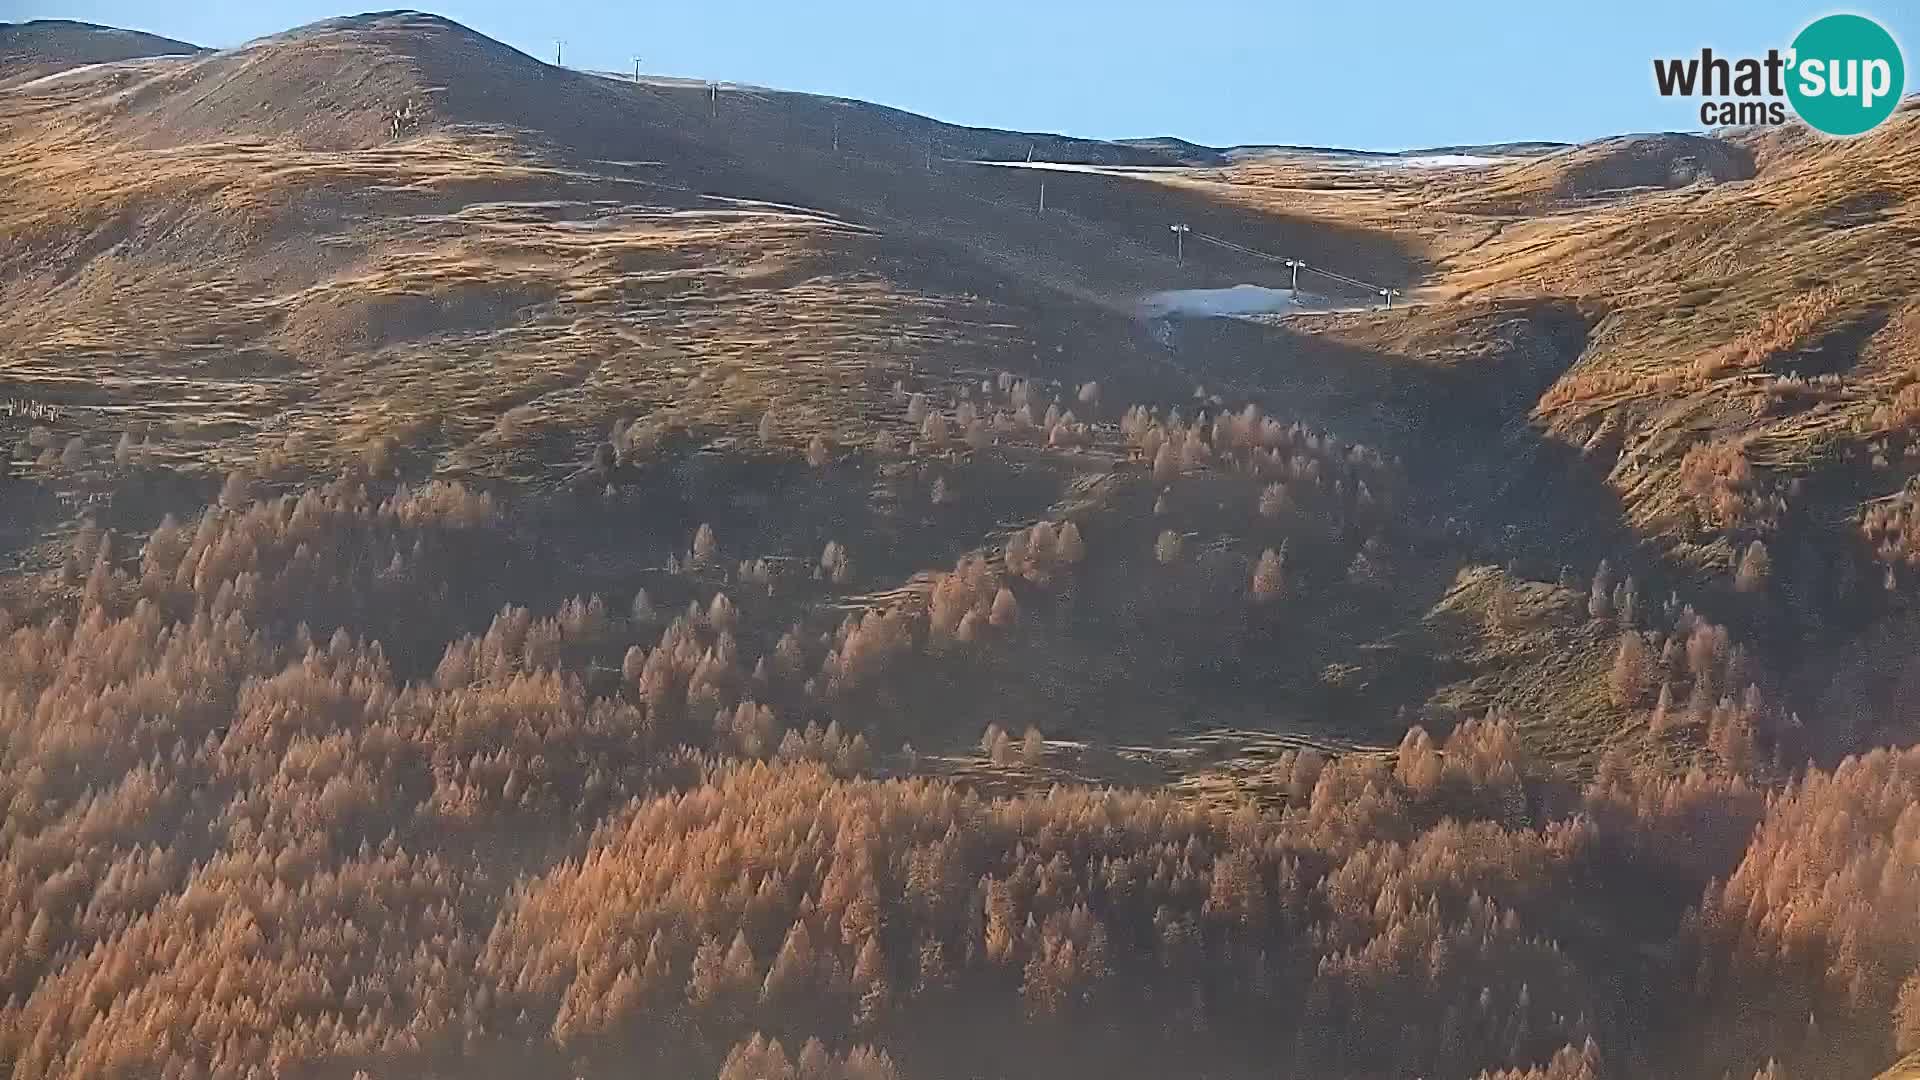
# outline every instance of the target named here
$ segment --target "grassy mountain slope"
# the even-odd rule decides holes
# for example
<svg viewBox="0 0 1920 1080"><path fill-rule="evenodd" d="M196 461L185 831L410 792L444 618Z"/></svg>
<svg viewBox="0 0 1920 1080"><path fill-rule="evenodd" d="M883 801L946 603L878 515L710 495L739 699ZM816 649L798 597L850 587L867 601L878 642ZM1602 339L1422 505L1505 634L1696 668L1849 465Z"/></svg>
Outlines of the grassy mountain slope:
<svg viewBox="0 0 1920 1080"><path fill-rule="evenodd" d="M1913 109L1870 138L1834 143L1792 130L1486 148L1517 160L1448 168L1393 155L1090 140L956 127L858 101L560 70L435 16L390 11L326 21L211 55L89 54L48 30L39 60L66 74L0 85L0 806L0 1067L19 1079L305 1075L714 1075L726 1080L1071 1075L1566 1078L1861 1075L1913 1036L1916 750L1823 763L1920 730L1911 592L1914 387ZM1301 283L1351 309L1232 319L1140 319L1147 292L1290 281L1280 256L1402 291L1390 310L1323 275Z"/></svg>
<svg viewBox="0 0 1920 1080"><path fill-rule="evenodd" d="M82 66L156 57L185 57L205 52L198 46L161 36L67 20L47 19L18 23L0 23L0 82L0 86L17 85Z"/></svg>
<svg viewBox="0 0 1920 1080"><path fill-rule="evenodd" d="M112 66L0 96L0 134L14 178L51 176L9 207L0 288L10 393L69 406L57 438L153 433L151 455L191 479L241 467L282 482L372 456L417 471L554 487L580 473L614 425L633 419L666 454L857 449L885 430L905 443L895 384L956 398L1005 372L1061 389L1101 379L1111 425L1122 402L1189 399L1192 385L1369 443L1408 464L1407 528L1448 535L1446 553L1412 558L1413 607L1343 635L1290 692L1375 713L1522 703L1541 715L1541 745L1585 762L1634 722L1601 692L1611 636L1584 637L1584 678L1542 698L1497 639L1396 638L1393 623L1458 604L1456 575L1475 562L1500 565L1515 589L1612 559L1652 592L1679 588L1760 650L1797 650L1836 618L1821 598L1834 588L1883 591L1859 537L1864 504L1903 490L1893 403L1907 380L1904 244L1913 110L1870 138L1833 145L1782 135L1632 137L1475 170L1385 167L1313 154L1268 154L1222 169L1127 171L1196 157L1180 145L1098 143L951 127L872 105L747 88L620 80L554 68L434 16L384 13L329 21L160 68ZM1168 285L1284 284L1284 267L1208 244L1177 265L1161 240L1167 220L1381 283L1417 285L1411 310L1184 324L1157 333L1132 318L1139 295ZM1765 602L1732 593L1732 571L1756 539L1770 548L1776 589ZM1832 663L1816 657L1777 689L1804 704L1828 694ZM1029 151L1109 169L1053 173L972 165ZM899 567L940 565L987 534L937 542L925 529ZM1045 476L1025 514L1087 465L1047 458L1014 471ZM1006 482L961 464L945 479L980 492ZM1554 640L1543 628L1520 646L1530 656ZM779 419L771 448L756 433L767 414Z"/></svg>
<svg viewBox="0 0 1920 1080"><path fill-rule="evenodd" d="M1155 234L1120 235L1075 212L1073 184L1055 181L1056 213L1039 219L1026 199L1032 181L962 164L973 157L1017 157L1029 137L951 129L887 110L796 95L725 89L714 117L700 89L626 84L547 66L435 17L393 14L325 22L144 78L64 82L0 101L11 178L46 177L10 208L4 261L15 378L52 370L91 377L103 363L139 371L142 384L103 402L129 420L199 425L212 444L263 429L351 446L387 434L437 453L499 462L482 433L457 427L520 407L557 410L555 427L605 428L620 410L600 382L700 409L685 387L697 373L714 382L777 371L797 412L833 364L869 363L880 386L933 352L943 367L984 366L981 347L1051 364L1067 335L1111 342L1125 374L1133 298L1174 276ZM193 369L221 385L222 416L180 407L209 388L178 370L183 356L220 356ZM1155 219L1182 212L1183 199L1144 182L1123 184ZM1163 160L1150 152L1058 140L1044 148L1124 161ZM473 399L459 388L478 351L505 377ZM306 405L338 393L349 416L309 417ZM62 394L98 397L115 384L103 377L60 387ZM1244 262L1208 275L1226 285L1247 276ZM924 171L927 135L940 135L934 174ZM1018 319L971 298L1022 304ZM486 336L508 325L524 346ZM1279 227L1347 235L1309 222ZM826 293L867 301L821 306ZM1010 324L1027 340L1001 348Z"/></svg>

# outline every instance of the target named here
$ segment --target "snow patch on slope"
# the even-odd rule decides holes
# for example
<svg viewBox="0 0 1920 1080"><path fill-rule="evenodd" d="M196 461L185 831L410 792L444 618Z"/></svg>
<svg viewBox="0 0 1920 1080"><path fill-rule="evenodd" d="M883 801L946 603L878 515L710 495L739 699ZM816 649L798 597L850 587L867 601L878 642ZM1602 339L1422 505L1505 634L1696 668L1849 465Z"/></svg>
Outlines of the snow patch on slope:
<svg viewBox="0 0 1920 1080"><path fill-rule="evenodd" d="M1199 317L1216 317L1291 312L1300 305L1293 291L1242 284L1227 288L1170 290L1153 293L1142 299L1138 307L1143 318Z"/></svg>
<svg viewBox="0 0 1920 1080"><path fill-rule="evenodd" d="M1453 168L1484 167L1502 164L1520 159L1515 158L1462 154L1431 154L1425 155L1401 156L1359 159L1359 163L1370 167L1419 169L1424 168Z"/></svg>

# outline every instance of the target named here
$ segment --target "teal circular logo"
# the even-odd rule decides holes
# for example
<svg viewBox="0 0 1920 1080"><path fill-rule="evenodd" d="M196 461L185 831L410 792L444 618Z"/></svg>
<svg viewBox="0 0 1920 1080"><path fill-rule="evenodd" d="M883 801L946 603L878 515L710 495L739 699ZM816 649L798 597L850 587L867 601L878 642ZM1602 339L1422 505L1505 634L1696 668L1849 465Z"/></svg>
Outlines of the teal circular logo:
<svg viewBox="0 0 1920 1080"><path fill-rule="evenodd" d="M1875 21L1855 14L1835 14L1818 19L1804 28L1794 40L1787 94L1797 114L1814 129L1835 136L1857 135L1871 130L1893 113L1904 91L1904 66L1900 49L1890 33Z"/></svg>

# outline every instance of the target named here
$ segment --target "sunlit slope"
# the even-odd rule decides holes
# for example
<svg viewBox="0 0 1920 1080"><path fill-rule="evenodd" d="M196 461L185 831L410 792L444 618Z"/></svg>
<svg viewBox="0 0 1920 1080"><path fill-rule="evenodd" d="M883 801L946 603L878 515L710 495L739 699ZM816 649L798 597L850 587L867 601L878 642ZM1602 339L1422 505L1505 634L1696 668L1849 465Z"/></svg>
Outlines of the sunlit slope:
<svg viewBox="0 0 1920 1080"><path fill-rule="evenodd" d="M324 22L227 51L157 66L113 65L0 96L0 133L10 191L0 266L4 376L25 394L100 406L102 422L171 424L188 448L255 454L269 429L294 458L391 438L460 468L513 469L528 463L497 420L516 408L540 455L571 454L619 413L672 409L719 429L780 401L827 432L912 364L974 369L1031 366L1154 380L1172 378L1130 318L1141 293L1170 285L1278 281L1277 267L1231 254L1183 267L1166 248L1166 221L1186 217L1274 249L1346 250L1387 274L1410 274L1413 258L1378 232L1228 206L1181 186L1111 176L1042 176L970 163L1029 154L1118 165L1177 164L1180 155L1147 148L954 127L874 105L744 88L616 80L552 67L435 16L393 13ZM1039 183L1050 184L1050 211L1038 213Z"/></svg>

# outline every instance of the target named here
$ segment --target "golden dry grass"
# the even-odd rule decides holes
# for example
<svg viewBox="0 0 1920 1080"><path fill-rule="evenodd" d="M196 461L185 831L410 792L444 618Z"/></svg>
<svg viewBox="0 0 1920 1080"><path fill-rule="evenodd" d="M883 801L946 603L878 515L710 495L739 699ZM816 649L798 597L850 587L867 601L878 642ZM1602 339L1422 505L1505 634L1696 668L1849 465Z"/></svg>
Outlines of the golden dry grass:
<svg viewBox="0 0 1920 1080"><path fill-rule="evenodd" d="M715 118L695 86L629 85L551 68L433 17L398 15L336 21L201 59L124 64L0 96L0 182L23 194L0 211L0 377L10 394L64 403L90 440L111 442L126 427L159 431L163 459L222 470L261 459L323 468L385 437L449 470L528 477L573 467L618 417L639 415L710 438L745 435L770 408L798 447L814 434L853 444L872 437L880 392L908 373L968 384L1004 368L1054 376L1167 379L1164 360L1146 355L1130 315L1140 293L1180 280L1169 254L1125 234L1140 218L1176 215L1192 196L1145 180L1056 179L1056 214L1034 215L1026 178L964 164L966 157L1014 156L1032 144L1024 136L957 129L877 108L730 87ZM1153 157L1148 152L1047 138L1063 154ZM901 168L931 145L944 154L933 172ZM1293 235L1364 236L1292 220ZM822 136L833 115L847 120L842 151Z"/></svg>
<svg viewBox="0 0 1920 1080"><path fill-rule="evenodd" d="M1904 254L1920 231L1920 109L1909 106L1867 138L1838 141L1810 139L1793 131L1738 133L1723 147L1687 144L1688 153L1759 162L1755 179L1646 191L1591 179L1620 147L1617 141L1489 169L1448 171L1374 170L1360 176L1293 161L1242 166L1229 175L1239 199L1372 221L1397 220L1419 238L1433 273L1411 298L1435 302L1405 315L1399 337L1462 340L1448 306L1471 299L1568 297L1602 314L1572 368L1540 397L1534 422L1551 438L1602 457L1633 527L1668 541L1698 539L1700 524L1687 510L1681 466L1690 449L1706 439L1739 443L1770 478L1808 480L1803 499L1828 508L1899 489L1907 474L1896 465L1863 491L1824 474L1833 462L1871 457L1884 434L1901 432L1910 422L1902 393L1914 380L1914 295L1920 288L1920 268Z"/></svg>
<svg viewBox="0 0 1920 1080"><path fill-rule="evenodd" d="M383 434L425 444L454 469L503 469L516 449L495 422L514 409L525 435L558 433L577 442L603 434L616 415L653 414L658 421L748 432L767 408L778 409L797 439L868 411L880 391L933 351L964 352L983 367L1001 335L989 304L933 295L888 278L883 247L870 231L819 213L735 200L720 201L527 161L495 142L431 136L399 146L351 153L242 143L158 151L61 145L9 159L7 182L36 194L10 204L5 379L20 396L67 401L98 417L105 438L122 426L155 426L182 449L228 468L289 440L315 466ZM165 204L189 209L159 251L127 242L124 233Z"/></svg>
<svg viewBox="0 0 1920 1080"><path fill-rule="evenodd" d="M1879 1075L1875 1080L1913 1080L1920 1077L1920 1053L1908 1055Z"/></svg>

